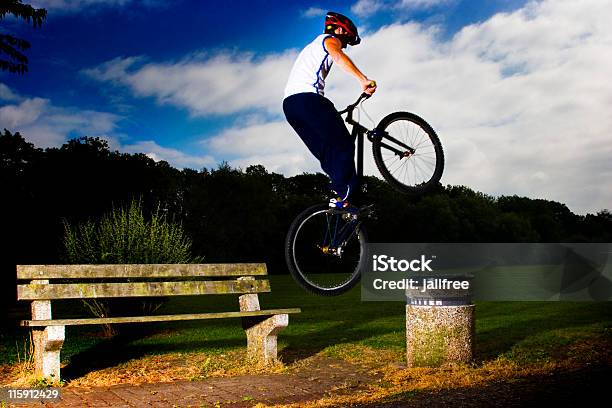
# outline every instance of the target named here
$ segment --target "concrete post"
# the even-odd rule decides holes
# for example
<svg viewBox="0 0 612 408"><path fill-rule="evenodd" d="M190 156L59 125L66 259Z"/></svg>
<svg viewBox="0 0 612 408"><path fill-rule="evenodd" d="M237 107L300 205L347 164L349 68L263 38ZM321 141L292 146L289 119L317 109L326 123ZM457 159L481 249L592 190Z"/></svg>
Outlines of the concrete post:
<svg viewBox="0 0 612 408"><path fill-rule="evenodd" d="M439 289L430 289L423 293L420 288L416 290L407 290L406 321L406 355L408 367L437 367L449 363L467 363L472 360L474 348L475 321L474 312L475 308L471 300L471 290ZM444 279L448 281L461 280L470 281L470 277L442 277L438 276L430 279ZM424 282L430 278L423 278Z"/></svg>

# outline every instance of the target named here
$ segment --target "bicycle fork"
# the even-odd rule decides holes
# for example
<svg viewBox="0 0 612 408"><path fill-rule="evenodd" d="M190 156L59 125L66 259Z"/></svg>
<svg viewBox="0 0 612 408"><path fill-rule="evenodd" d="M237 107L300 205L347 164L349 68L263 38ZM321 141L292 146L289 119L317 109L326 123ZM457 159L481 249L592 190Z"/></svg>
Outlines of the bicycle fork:
<svg viewBox="0 0 612 408"><path fill-rule="evenodd" d="M377 129L369 130L357 122L351 120L347 122L353 125L351 133L354 139L356 139L357 149L356 171L359 179L363 178L364 137L366 134L369 141L373 142L376 137L380 137L381 141L380 146L394 153L401 158L408 158L415 154L416 149L391 136L387 131ZM395 144L405 150L401 150L382 141L387 140Z"/></svg>
<svg viewBox="0 0 612 408"><path fill-rule="evenodd" d="M368 132L367 135L369 141L373 142L376 137L380 137L381 141L380 145L396 154L400 159L404 158L408 158L414 154L415 154L416 150L397 139L393 137L387 132L383 130L374 129L374 130ZM382 141L384 139L386 139L405 149L406 150L400 150Z"/></svg>

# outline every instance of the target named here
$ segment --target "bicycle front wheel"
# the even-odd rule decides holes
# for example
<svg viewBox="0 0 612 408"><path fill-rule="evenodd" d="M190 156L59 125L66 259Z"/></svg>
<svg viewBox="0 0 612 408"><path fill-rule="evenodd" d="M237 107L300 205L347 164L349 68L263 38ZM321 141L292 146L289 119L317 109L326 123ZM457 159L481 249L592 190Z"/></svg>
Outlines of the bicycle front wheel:
<svg viewBox="0 0 612 408"><path fill-rule="evenodd" d="M433 128L424 120L418 116L408 112L395 112L382 119L374 132L373 147L373 153L375 162L382 175L393 187L402 192L410 194L422 194L439 182L444 168L444 156L442 146Z"/></svg>
<svg viewBox="0 0 612 408"><path fill-rule="evenodd" d="M286 240L285 251L286 261L290 272L298 284L307 290L318 295L331 296L343 293L352 288L359 280L366 249L366 232L361 222L353 215L341 210L331 209L326 204L321 204L310 207L297 216L290 227Z"/></svg>

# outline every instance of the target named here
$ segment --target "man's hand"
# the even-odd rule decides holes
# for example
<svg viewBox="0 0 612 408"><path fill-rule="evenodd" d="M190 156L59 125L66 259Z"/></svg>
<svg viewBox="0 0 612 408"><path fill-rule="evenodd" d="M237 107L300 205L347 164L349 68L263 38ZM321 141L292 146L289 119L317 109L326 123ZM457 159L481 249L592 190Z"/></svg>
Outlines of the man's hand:
<svg viewBox="0 0 612 408"><path fill-rule="evenodd" d="M376 81L366 78L363 80L361 80L361 84L363 92L369 95L373 95L377 88L377 86Z"/></svg>

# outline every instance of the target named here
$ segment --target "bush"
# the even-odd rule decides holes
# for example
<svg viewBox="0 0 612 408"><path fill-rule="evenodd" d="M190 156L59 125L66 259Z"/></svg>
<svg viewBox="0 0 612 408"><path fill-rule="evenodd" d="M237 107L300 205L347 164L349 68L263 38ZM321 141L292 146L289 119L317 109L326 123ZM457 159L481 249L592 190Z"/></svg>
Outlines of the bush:
<svg viewBox="0 0 612 408"><path fill-rule="evenodd" d="M200 258L194 258L191 254L191 240L186 235L181 224L169 220L159 207L151 215L149 219L144 216L141 201L132 201L129 206L113 209L110 213L103 215L99 221L88 221L72 225L65 220L64 225L64 238L65 258L68 263L77 264L184 263L200 262ZM108 300L91 299L82 301L96 317L109 317L119 311L124 313L134 311L134 301ZM148 314L152 313L162 305L164 299L158 298L138 302L140 312ZM105 332L109 335L116 334L111 326L105 326Z"/></svg>
<svg viewBox="0 0 612 408"><path fill-rule="evenodd" d="M110 213L102 216L99 222L89 221L72 226L68 222L64 223L64 242L66 258L69 263L114 264L145 263L189 263L195 261L191 254L191 241L186 235L181 224L169 221L159 208L152 214L149 220L144 217L141 201L132 201L128 208L121 208L115 209Z"/></svg>

